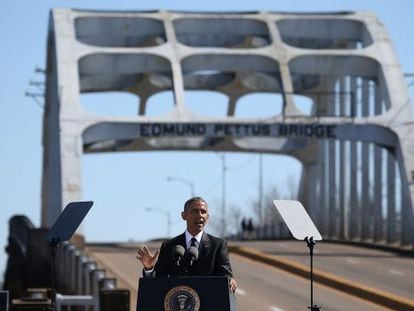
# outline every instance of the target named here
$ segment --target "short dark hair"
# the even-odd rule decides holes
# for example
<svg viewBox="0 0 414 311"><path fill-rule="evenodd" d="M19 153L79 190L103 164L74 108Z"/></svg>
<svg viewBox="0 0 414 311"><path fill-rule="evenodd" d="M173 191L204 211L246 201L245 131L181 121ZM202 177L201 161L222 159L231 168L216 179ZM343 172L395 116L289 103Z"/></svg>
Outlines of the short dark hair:
<svg viewBox="0 0 414 311"><path fill-rule="evenodd" d="M208 206L207 202L202 198L197 196L195 197L193 197L187 200L184 205L184 211L186 212L190 207L193 202L202 202L207 206Z"/></svg>

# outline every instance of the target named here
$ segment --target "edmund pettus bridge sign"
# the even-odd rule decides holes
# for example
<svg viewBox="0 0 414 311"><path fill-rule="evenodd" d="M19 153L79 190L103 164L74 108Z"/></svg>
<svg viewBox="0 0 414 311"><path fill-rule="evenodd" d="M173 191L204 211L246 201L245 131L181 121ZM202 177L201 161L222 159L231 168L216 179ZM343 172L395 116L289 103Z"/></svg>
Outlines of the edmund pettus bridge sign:
<svg viewBox="0 0 414 311"><path fill-rule="evenodd" d="M253 137L293 137L324 138L336 138L336 131L337 125L307 124L286 124L282 123L278 124L242 123L178 123L144 123L136 125L137 137L175 137L196 136L219 137L229 136L240 137L250 136Z"/></svg>

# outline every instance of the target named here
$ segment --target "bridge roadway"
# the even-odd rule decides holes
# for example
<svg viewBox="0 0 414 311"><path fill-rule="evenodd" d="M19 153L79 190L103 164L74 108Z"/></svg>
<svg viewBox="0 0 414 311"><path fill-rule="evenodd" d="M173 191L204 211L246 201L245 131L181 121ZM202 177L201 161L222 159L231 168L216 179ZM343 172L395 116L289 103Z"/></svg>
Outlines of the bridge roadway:
<svg viewBox="0 0 414 311"><path fill-rule="evenodd" d="M314 265L315 269L348 279L354 282L397 295L409 299L414 300L414 258L399 256L393 253L382 251L346 245L326 243L321 242L316 245ZM235 275L239 285L239 289L236 294L238 311L259 310L277 311L306 310L309 303L309 280L236 254L231 254L231 260ZM135 310L136 294L138 287L137 281L141 274L142 265L134 258L137 246L132 244L100 245L88 245L88 252L97 262L118 279L119 285L131 289L131 310ZM389 310L385 308L326 286L315 284L315 302L325 310L339 311L352 309L356 311ZM249 242L236 242L232 244L257 250L276 257L288 259L294 262L308 266L309 262L308 248L304 242L286 241L253 241ZM159 243L149 243L150 248L155 249L159 247Z"/></svg>

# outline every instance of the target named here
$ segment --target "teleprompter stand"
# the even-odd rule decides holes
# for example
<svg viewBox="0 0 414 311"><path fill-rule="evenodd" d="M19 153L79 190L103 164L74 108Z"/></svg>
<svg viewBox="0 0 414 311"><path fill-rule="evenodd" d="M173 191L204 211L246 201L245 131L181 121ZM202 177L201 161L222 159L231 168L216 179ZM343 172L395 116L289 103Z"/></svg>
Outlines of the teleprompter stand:
<svg viewBox="0 0 414 311"><path fill-rule="evenodd" d="M313 304L313 298L314 300L313 293L313 250L316 243L313 238L314 237L306 237L305 240L309 249L310 253L310 271L311 291L311 305L307 308L310 309L312 311L318 311L321 309L318 306Z"/></svg>
<svg viewBox="0 0 414 311"><path fill-rule="evenodd" d="M93 204L92 200L83 202L72 202L67 205L50 230L47 236L47 240L49 244L51 255L51 277L52 299L51 306L49 310L54 311L56 307L56 253L62 242L70 240L84 218L89 211Z"/></svg>
<svg viewBox="0 0 414 311"><path fill-rule="evenodd" d="M274 200L274 204L277 210L288 227L291 233L295 239L305 241L309 249L310 259L310 296L311 304L307 307L311 311L319 311L321 308L314 304L313 277L313 251L316 244L315 240L322 240L322 237L303 206L299 201L287 200Z"/></svg>

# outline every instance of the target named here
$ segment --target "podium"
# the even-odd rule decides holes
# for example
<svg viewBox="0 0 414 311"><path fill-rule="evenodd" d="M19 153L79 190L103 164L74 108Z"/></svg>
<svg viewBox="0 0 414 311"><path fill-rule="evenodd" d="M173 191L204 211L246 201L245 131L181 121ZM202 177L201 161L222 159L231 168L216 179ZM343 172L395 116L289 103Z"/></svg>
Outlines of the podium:
<svg viewBox="0 0 414 311"><path fill-rule="evenodd" d="M229 289L228 277L181 277L177 278L140 278L136 311L230 311L236 311L235 296Z"/></svg>

